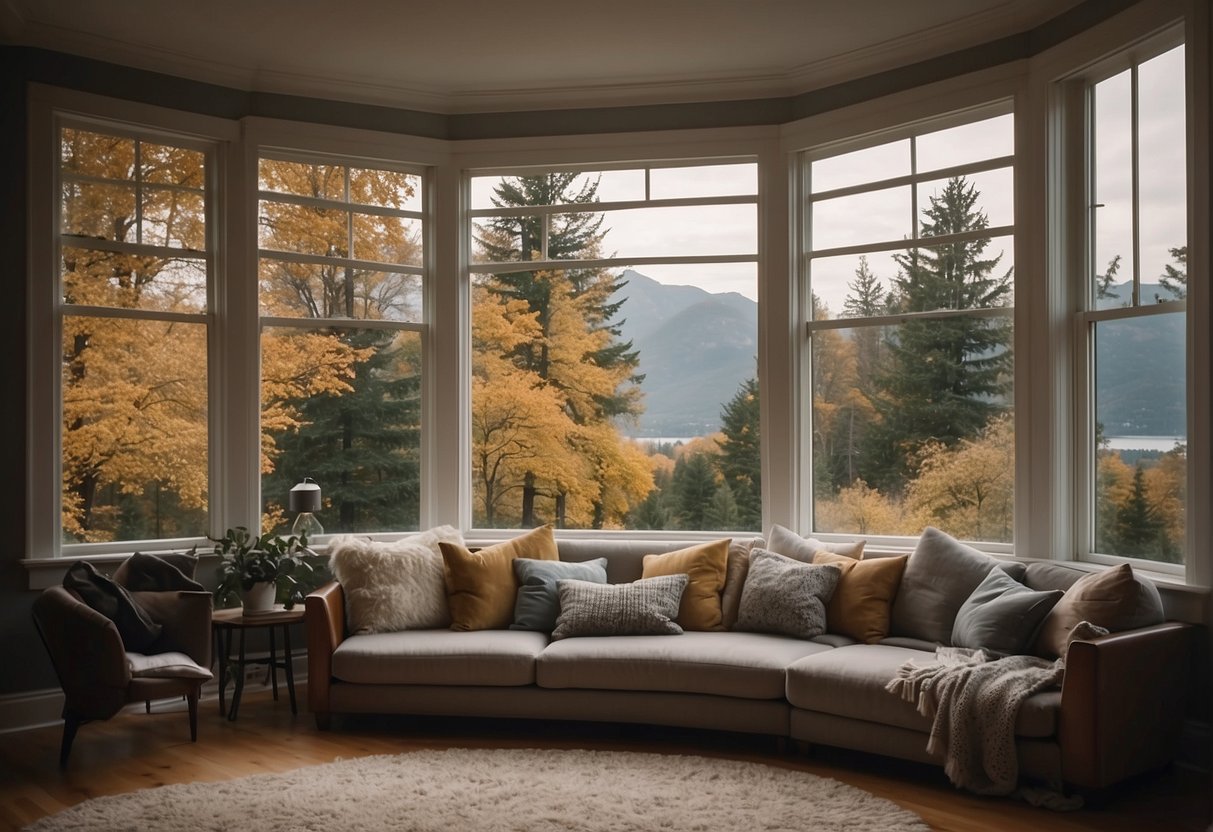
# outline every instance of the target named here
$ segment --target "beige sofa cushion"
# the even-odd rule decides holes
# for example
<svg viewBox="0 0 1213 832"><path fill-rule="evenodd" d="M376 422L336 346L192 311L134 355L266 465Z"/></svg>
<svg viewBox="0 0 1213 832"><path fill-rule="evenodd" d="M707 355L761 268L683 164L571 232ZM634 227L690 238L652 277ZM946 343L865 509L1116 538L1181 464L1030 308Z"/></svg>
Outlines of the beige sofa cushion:
<svg viewBox="0 0 1213 832"><path fill-rule="evenodd" d="M754 699L782 699L785 688L785 667L806 656L835 649L826 645L783 636L735 632L687 632L677 637L653 636L574 638L551 643L538 658L536 677L540 687L617 690L690 692Z"/></svg>
<svg viewBox="0 0 1213 832"><path fill-rule="evenodd" d="M359 635L347 638L334 651L332 663L333 675L344 682L371 684L463 685L502 686L531 685L535 680L535 661L548 642L547 634L532 631L492 630L461 632L446 630L423 630Z"/></svg>
<svg viewBox="0 0 1213 832"><path fill-rule="evenodd" d="M871 645L864 644L838 648L801 659L789 667L787 677L787 698L794 707L929 733L931 721L917 712L914 705L887 691L885 687L905 661L931 662L933 653L881 644ZM1050 737L1055 734L1057 714L1060 704L1060 691L1039 693L1027 700L1021 708L1016 724L1016 735L1030 737Z"/></svg>

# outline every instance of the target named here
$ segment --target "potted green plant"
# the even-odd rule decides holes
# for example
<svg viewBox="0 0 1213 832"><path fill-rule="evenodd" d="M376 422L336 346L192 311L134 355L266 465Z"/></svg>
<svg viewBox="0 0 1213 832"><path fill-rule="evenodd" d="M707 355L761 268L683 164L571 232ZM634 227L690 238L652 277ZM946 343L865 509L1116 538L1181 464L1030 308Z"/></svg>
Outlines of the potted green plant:
<svg viewBox="0 0 1213 832"><path fill-rule="evenodd" d="M256 538L246 527L239 526L227 530L222 538L208 538L215 542L214 553L219 556L218 583L214 593L217 604L222 607L230 606L234 600L241 600L246 613L271 610L280 597L289 610L323 579L326 560L308 548L306 534L284 538L271 532Z"/></svg>

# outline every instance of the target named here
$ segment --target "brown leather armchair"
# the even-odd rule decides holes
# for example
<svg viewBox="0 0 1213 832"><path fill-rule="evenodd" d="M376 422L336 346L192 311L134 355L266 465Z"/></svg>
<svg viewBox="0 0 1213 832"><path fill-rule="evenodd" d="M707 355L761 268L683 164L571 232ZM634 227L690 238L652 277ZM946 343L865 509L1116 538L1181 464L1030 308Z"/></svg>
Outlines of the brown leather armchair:
<svg viewBox="0 0 1213 832"><path fill-rule="evenodd" d="M189 675L136 676L132 673L130 660L115 623L83 602L76 593L59 585L45 590L33 603L33 619L49 653L65 697L63 712L64 725L59 764L65 767L78 727L88 721L109 719L128 703L149 700L185 696L188 703L191 741L197 738L197 704L202 684L210 677L190 668ZM147 654L184 653L203 670L211 666L211 626L212 596L206 591L179 591L131 592L135 599L163 629Z"/></svg>

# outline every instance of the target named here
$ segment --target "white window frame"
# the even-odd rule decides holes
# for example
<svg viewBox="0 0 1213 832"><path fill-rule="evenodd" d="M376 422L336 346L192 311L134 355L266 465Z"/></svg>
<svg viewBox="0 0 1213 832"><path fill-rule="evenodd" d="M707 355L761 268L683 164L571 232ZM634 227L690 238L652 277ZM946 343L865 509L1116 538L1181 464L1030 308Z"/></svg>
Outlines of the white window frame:
<svg viewBox="0 0 1213 832"><path fill-rule="evenodd" d="M28 317L30 332L27 457L29 508L26 531L28 551L42 557L81 557L142 550L181 548L205 542L205 537L148 541L122 541L64 544L61 526L62 454L61 409L62 397L61 362L62 319L69 314L145 320L176 320L208 327L208 409L210 502L207 509L212 528L215 522L215 491L222 479L223 461L215 452L215 431L223 404L217 369L214 326L216 297L225 278L226 264L223 240L228 219L223 210L227 171L227 144L236 134L230 122L31 84L29 129L30 147L30 210L31 224ZM61 246L73 238L61 234L59 140L64 125L150 141L160 141L205 152L207 160L207 250L201 258L208 263L207 310L201 313L174 313L149 310L83 307L63 303L59 270ZM90 247L107 250L148 252L180 257L184 252L171 247L90 241Z"/></svg>
<svg viewBox="0 0 1213 832"><path fill-rule="evenodd" d="M517 530L472 527L470 375L470 299L472 274L546 268L643 266L657 264L748 262L757 263L759 334L758 367L760 382L778 348L767 319L790 307L777 299L787 291L786 281L774 271L786 259L778 253L783 240L777 241L780 217L786 216L786 188L778 186L783 164L774 128L726 128L614 136L554 137L540 141L492 140L458 142L453 162L460 170L460 283L462 314L460 388L466 408L460 413L460 445L459 522L475 539L488 542L510 538ZM474 218L522 213L567 213L569 209L584 211L585 205L536 207L519 209L470 208L470 183L472 176L495 175L515 176L560 171L597 171L739 163L756 163L758 171L757 194L750 196L696 197L594 204L594 210L682 205L756 204L758 215L756 253L695 256L626 256L588 260L565 259L503 263L472 263L471 238ZM792 404L785 391L769 391L764 385L761 403L763 529L773 522L789 522L781 504L789 504L783 483L771 481L768 422L774 412ZM707 540L719 538L720 532L700 531L560 529L561 538L590 538L609 534L612 538L655 540ZM776 234L764 222L764 217L773 219Z"/></svg>
<svg viewBox="0 0 1213 832"><path fill-rule="evenodd" d="M1138 134L1136 67L1184 42L1184 24L1179 23L1130 45L1063 81L1068 120L1075 124L1080 118L1084 128L1081 155L1067 169L1067 187L1074 196L1073 210L1082 214L1074 219L1076 231L1081 229L1082 241L1069 258L1076 266L1071 274L1073 296L1079 300L1073 319L1074 369L1074 467L1075 516L1081 519L1075 526L1075 547L1078 560L1107 566L1127 562L1137 570L1179 577L1185 574L1185 565L1095 551L1097 454L1095 444L1094 336L1097 325L1102 322L1133 320L1161 314L1183 313L1188 328L1192 326L1186 299L1141 305L1139 295L1140 275L1139 215L1137 186ZM1099 266L1094 261L1095 198L1092 113L1094 88L1098 83L1128 69L1133 72L1131 122L1133 132L1132 171L1133 184L1131 270L1133 285L1133 303L1126 307L1096 308L1091 277ZM1196 507L1189 500L1184 512L1189 516ZM1191 168L1191 151L1189 147L1187 166ZM1189 467L1195 463L1189 451ZM1194 433L1189 421L1189 437ZM1188 372L1187 384L1193 383ZM1190 556L1185 546L1185 559Z"/></svg>
<svg viewBox="0 0 1213 832"><path fill-rule="evenodd" d="M792 136L795 172L797 224L795 232L796 281L800 286L801 337L796 347L802 352L800 380L802 401L811 401L811 339L815 332L873 326L893 326L909 320L937 317L1011 317L1016 361L1013 375L1016 470L1013 542L971 541L972 545L992 554L1014 555L1021 527L1019 470L1026 440L1021 411L1032 398L1026 391L1020 354L1022 318L1026 311L1020 309L1026 280L1021 265L1024 248L1020 226L1023 174L1019 137L1021 131L1023 92L1019 79L999 71L956 89L957 82L936 85L893 98L895 102L870 102L824 120L824 129L813 120L801 126ZM921 242L917 184L957 174L1012 167L1016 222L983 230L981 236L1011 236L1015 259L1013 307L910 313L861 318L842 317L819 320L812 319L809 261L822 257L908 249L912 245L943 244L965 237L957 234ZM1015 153L970 163L813 193L809 177L812 161L1006 114L1015 114ZM912 239L875 242L811 250L811 204L817 200L905 185L911 185ZM854 534L813 531L813 490L812 407L800 405L801 499L797 515L801 530L823 540L846 540ZM870 549L897 552L911 551L918 539L912 535L864 534ZM815 133L823 134L827 140L812 142Z"/></svg>
<svg viewBox="0 0 1213 832"><path fill-rule="evenodd" d="M351 247L347 256L316 255L257 247L256 258L307 264L348 266L353 268L414 275L421 278L422 313L418 321L401 321L357 318L268 316L261 314L259 296L257 300L258 335L257 339L258 379L260 375L260 342L266 328L300 331L332 329L357 330L376 330L417 333L421 341L422 355L421 405L422 423L419 440L419 459L426 459L427 433L425 428L427 360L431 316L427 308L429 276L432 270L428 266L431 218L426 210L399 209L354 203L348 199L348 178L346 200L314 198L258 189L255 193L259 218L261 200L341 211L351 215L347 231ZM423 265L417 266L364 260L353 257L352 213L357 213L413 219L421 222ZM349 168L386 170L418 176L420 182L422 207L430 203L430 169L421 165L372 158L267 146L257 148L257 162L264 159L299 163L340 165ZM424 505L427 482L419 471L421 500ZM311 543L323 544L337 530L331 529L329 534L317 536ZM393 534L412 530L400 529L387 532L354 532L360 535ZM262 518L260 486L258 481L258 527ZM424 511L419 508L418 526L424 528ZM260 392L258 388L256 413L261 414Z"/></svg>

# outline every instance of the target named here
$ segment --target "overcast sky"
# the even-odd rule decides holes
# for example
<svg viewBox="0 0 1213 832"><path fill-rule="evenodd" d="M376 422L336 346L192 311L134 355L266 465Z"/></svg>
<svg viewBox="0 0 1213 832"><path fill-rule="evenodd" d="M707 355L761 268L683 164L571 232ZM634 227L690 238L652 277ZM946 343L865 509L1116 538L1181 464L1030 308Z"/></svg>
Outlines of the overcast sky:
<svg viewBox="0 0 1213 832"><path fill-rule="evenodd" d="M1156 284L1170 258L1169 249L1186 243L1183 51L1182 45L1141 65L1139 72L1139 165L1141 282ZM620 257L751 254L757 251L757 213L755 205L639 209L607 213L604 253ZM1128 71L1096 85L1096 199L1103 206L1096 209L1095 264L1100 273L1115 254L1123 256L1117 282L1132 279L1131 100ZM814 202L812 218L812 243L814 250L909 239L923 209L946 182L941 179L918 184L918 219L913 218L909 186ZM1013 116L1009 114L918 137L914 148L918 172L1013 154ZM814 162L811 187L815 193L910 174L910 141L902 140ZM652 170L651 199L756 193L756 164ZM697 285L711 292L733 291L757 299L757 270L754 263L736 264L641 266L637 270L664 283ZM837 317L858 264L858 254L813 259L812 290ZM1013 171L1009 167L966 176L980 193L979 208L987 213L991 227L1013 224ZM644 199L644 171L604 171L597 196L603 202ZM887 288L897 268L890 251L867 254L869 266ZM496 176L472 179L472 208L488 208ZM1001 254L1000 271L1014 266L1012 238L998 236L987 247L986 256Z"/></svg>

